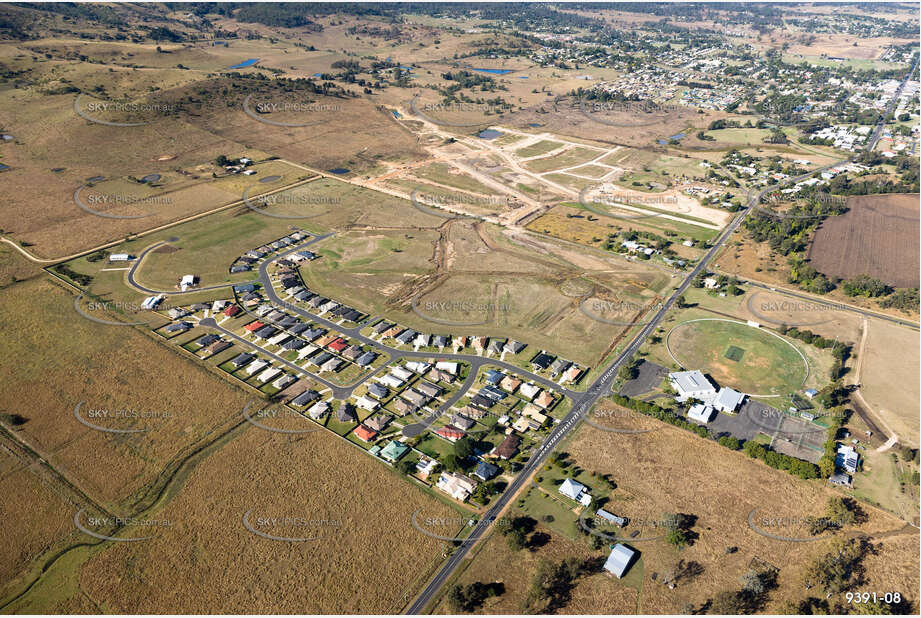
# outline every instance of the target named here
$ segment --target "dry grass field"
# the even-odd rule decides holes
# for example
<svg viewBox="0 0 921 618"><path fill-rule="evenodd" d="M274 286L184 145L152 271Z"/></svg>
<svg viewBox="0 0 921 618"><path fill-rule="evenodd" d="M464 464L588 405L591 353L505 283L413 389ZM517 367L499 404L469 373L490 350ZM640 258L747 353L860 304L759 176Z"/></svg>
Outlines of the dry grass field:
<svg viewBox="0 0 921 618"><path fill-rule="evenodd" d="M861 392L867 402L906 443L915 447L919 446L919 402L921 398L918 379L921 368L919 357L919 332L879 320L869 320L866 347L860 368Z"/></svg>
<svg viewBox="0 0 921 618"><path fill-rule="evenodd" d="M4 548L5 559L0 564L0 589L46 549L75 532L73 524L73 516L77 509L67 502L34 467L25 465L6 444L6 438L0 438L0 489L4 496L16 498L4 499L0 505L0 516L5 523L0 529L0 542Z"/></svg>
<svg viewBox="0 0 921 618"><path fill-rule="evenodd" d="M135 503L155 481L163 468L202 439L223 420L240 413L246 394L223 384L197 362L185 358L130 327L106 326L84 319L73 309L74 296L46 279L36 279L2 290L4 310L0 318L3 331L19 333L7 341L0 369L4 407L28 419L16 434L92 498L117 510ZM89 410L130 410L151 418L94 418ZM90 423L114 429L147 429L131 433L109 433L87 427L75 418L74 409L82 401L81 416ZM114 319L98 311L94 317Z"/></svg>
<svg viewBox="0 0 921 618"><path fill-rule="evenodd" d="M112 544L80 567L78 588L92 599L104 600L109 611L125 613L170 612L397 613L440 558L442 542L418 533L411 525L411 514L421 507L428 516L455 517L455 511L370 460L358 450L324 431L296 438L251 428L198 466L189 476L179 494L156 515L174 522L171 528L147 542ZM271 535L293 538L318 537L314 542L273 541L250 533L241 521L248 511L253 528ZM302 525L259 525L259 517L300 518L311 521Z"/></svg>
<svg viewBox="0 0 921 618"><path fill-rule="evenodd" d="M816 269L830 277L850 278L860 275L868 275L882 280L895 287L917 287L919 283L919 202L916 194L849 197L847 205L849 210L843 215L829 218L823 222L816 233L808 254L809 260Z"/></svg>
<svg viewBox="0 0 921 618"><path fill-rule="evenodd" d="M770 591L764 613L778 612L785 601L796 601L811 593L802 587L802 565L827 551L826 541L798 543L776 540L757 534L747 525L750 512L757 508L756 523L766 518L799 518L822 513L827 498L836 494L819 482L804 482L685 431L649 419L618 419L618 427L657 428L653 431L639 434L612 433L586 426L564 448L582 469L610 475L617 485L605 509L633 520L657 521L666 513L683 513L697 517L693 530L699 537L680 552L660 539L625 543L640 552L640 560L623 581L601 573L578 580L569 602L559 613L681 613L688 603L698 608L720 591L740 589L739 577L757 562L778 568L778 589ZM896 517L869 507L863 507L868 520L858 527L846 527L839 535L867 534L875 552L864 559L865 581L859 589L899 590L918 607L918 533ZM460 583L504 581L507 594L484 605L483 613L518 613L538 558L606 556L607 551L590 552L585 542L576 543L542 527L553 539L533 554L511 552L501 535L492 536L459 579ZM699 563L701 574L670 589L661 583L662 576L680 560ZM796 536L787 525L785 530L770 528L771 532ZM830 603L844 602L843 596L828 599ZM645 529L639 538L650 536ZM435 608L444 612L445 604Z"/></svg>

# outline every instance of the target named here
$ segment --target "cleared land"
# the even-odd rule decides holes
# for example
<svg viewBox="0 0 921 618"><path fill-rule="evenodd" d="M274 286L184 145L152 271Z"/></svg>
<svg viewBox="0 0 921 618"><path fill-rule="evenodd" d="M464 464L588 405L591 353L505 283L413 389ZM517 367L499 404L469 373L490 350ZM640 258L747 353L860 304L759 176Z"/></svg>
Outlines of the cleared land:
<svg viewBox="0 0 921 618"><path fill-rule="evenodd" d="M862 394L867 402L904 441L916 448L919 443L919 402L921 398L918 379L921 368L919 357L919 332L878 320L869 320L866 348L861 364L860 382Z"/></svg>
<svg viewBox="0 0 921 618"><path fill-rule="evenodd" d="M919 237L921 230L919 223L919 204L917 195L875 195L850 197L847 203L849 210L845 214L826 219L817 231L808 254L811 264L821 272L829 276L849 278L861 275L870 275L896 287L917 287L919 283Z"/></svg>

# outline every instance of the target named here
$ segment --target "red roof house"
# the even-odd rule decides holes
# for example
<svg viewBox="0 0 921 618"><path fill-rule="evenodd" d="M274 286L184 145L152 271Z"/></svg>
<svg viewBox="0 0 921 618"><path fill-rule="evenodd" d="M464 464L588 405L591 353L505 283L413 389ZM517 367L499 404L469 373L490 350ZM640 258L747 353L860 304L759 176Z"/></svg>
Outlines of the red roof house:
<svg viewBox="0 0 921 618"><path fill-rule="evenodd" d="M232 317L239 313L242 310L236 305L231 304L226 308L224 309L223 313L225 316Z"/></svg>
<svg viewBox="0 0 921 618"><path fill-rule="evenodd" d="M366 442L370 442L372 440L377 436L378 432L371 429L362 424L357 427L354 432L357 437Z"/></svg>
<svg viewBox="0 0 921 618"><path fill-rule="evenodd" d="M344 338L339 338L334 341L328 344L328 348L333 350L337 352L341 352L348 346L348 342Z"/></svg>
<svg viewBox="0 0 921 618"><path fill-rule="evenodd" d="M257 320L245 326L244 329L249 332L253 332L262 328L266 325L265 324Z"/></svg>
<svg viewBox="0 0 921 618"><path fill-rule="evenodd" d="M464 437L466 435L464 431L452 425L447 425L440 428L435 431L436 434L452 442Z"/></svg>

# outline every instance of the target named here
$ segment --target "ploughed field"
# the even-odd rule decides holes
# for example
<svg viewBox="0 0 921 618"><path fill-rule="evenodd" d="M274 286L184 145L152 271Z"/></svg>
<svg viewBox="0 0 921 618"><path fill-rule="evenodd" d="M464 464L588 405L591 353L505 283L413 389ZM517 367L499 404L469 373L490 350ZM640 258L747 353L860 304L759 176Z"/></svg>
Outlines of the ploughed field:
<svg viewBox="0 0 921 618"><path fill-rule="evenodd" d="M914 194L851 196L847 203L849 210L844 215L829 217L819 227L809 251L810 262L819 271L829 276L851 278L860 275L869 275L896 287L917 287L919 283L919 196Z"/></svg>

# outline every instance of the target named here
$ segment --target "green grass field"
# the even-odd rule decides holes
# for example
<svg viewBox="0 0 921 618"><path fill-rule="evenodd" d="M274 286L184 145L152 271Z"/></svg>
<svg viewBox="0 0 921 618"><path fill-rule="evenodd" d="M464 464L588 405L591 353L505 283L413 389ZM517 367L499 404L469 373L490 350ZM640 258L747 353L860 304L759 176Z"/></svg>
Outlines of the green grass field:
<svg viewBox="0 0 921 618"><path fill-rule="evenodd" d="M807 376L808 368L798 351L792 344L768 332L736 322L717 320L688 321L678 325L669 333L668 344L673 354L687 370L698 369L711 375L720 386L730 386L745 393L764 394L780 394L792 392L800 388Z"/></svg>

